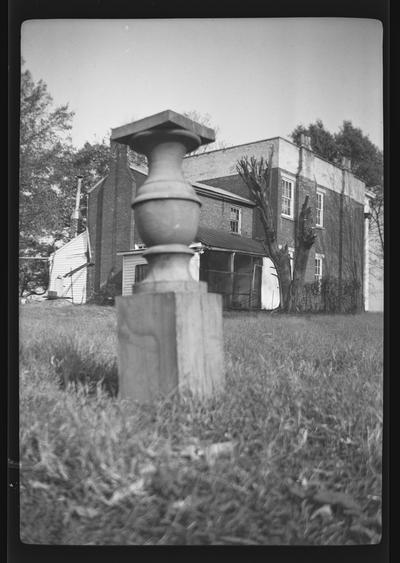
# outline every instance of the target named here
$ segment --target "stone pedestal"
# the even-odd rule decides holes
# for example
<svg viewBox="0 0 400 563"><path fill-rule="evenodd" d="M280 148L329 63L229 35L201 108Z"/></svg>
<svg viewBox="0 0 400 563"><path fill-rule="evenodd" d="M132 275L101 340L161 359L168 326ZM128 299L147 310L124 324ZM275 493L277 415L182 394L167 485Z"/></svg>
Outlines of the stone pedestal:
<svg viewBox="0 0 400 563"><path fill-rule="evenodd" d="M224 383L223 370L221 296L203 291L172 291L157 293L138 293L128 296L117 298L118 324L118 350L121 397L129 397L140 402L147 402L176 391L189 391L200 399L209 397L223 389Z"/></svg>
<svg viewBox="0 0 400 563"><path fill-rule="evenodd" d="M181 167L184 155L200 145L211 142L215 139L213 131L167 109L167 111L113 130L111 140L128 145L147 156L149 163L149 176L139 189L132 204L136 224L143 241L148 247L144 254L149 264L148 274L144 280L133 287L133 295L116 299L118 319L118 351L120 396L147 403L176 391L188 391L200 399L210 397L224 387L222 320L222 296L207 292L207 285L192 278L189 265L193 252L188 246L194 241L198 228L201 203L191 185L184 180Z"/></svg>

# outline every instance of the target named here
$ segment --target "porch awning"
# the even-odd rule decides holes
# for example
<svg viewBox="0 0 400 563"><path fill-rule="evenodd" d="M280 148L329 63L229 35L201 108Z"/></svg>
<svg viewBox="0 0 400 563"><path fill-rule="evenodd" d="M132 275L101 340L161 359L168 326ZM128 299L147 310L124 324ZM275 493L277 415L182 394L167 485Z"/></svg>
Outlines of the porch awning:
<svg viewBox="0 0 400 563"><path fill-rule="evenodd" d="M206 246L213 248L224 250L244 252L266 256L266 252L261 242L250 238L242 237L242 236L204 227L200 227L197 235L195 241L200 242Z"/></svg>

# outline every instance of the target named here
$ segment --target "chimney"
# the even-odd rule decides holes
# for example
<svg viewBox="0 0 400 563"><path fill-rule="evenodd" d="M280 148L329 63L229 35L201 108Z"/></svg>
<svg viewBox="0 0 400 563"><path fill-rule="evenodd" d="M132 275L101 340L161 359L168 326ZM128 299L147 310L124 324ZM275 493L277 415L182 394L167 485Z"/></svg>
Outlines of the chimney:
<svg viewBox="0 0 400 563"><path fill-rule="evenodd" d="M310 150L312 150L311 147L311 137L308 135L304 133L301 133L300 136L300 145L305 147Z"/></svg>
<svg viewBox="0 0 400 563"><path fill-rule="evenodd" d="M342 168L346 170L351 171L351 160L349 157L343 156L342 156L341 160L341 164Z"/></svg>
<svg viewBox="0 0 400 563"><path fill-rule="evenodd" d="M77 176L78 181L76 197L75 208L71 215L71 238L74 238L78 233L79 222L81 218L80 207L80 200L82 184L82 180L83 176Z"/></svg>

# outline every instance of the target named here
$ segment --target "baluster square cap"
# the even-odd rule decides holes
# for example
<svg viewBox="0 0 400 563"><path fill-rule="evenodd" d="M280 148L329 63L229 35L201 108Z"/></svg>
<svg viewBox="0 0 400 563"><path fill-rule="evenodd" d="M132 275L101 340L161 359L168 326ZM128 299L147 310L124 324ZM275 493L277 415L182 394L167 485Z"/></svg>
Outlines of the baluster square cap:
<svg viewBox="0 0 400 563"><path fill-rule="evenodd" d="M170 110L166 110L153 115L116 128L112 128L111 140L123 144L130 145L132 136L141 132L157 129L181 129L193 132L201 139L201 146L215 141L215 134L214 130L190 119L183 115Z"/></svg>

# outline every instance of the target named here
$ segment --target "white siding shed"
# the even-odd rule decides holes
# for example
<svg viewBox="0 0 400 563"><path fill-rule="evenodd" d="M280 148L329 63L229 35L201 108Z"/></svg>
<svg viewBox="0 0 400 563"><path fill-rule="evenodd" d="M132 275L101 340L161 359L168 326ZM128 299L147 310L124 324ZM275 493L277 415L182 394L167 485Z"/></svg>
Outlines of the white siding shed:
<svg viewBox="0 0 400 563"><path fill-rule="evenodd" d="M87 229L52 254L49 259L50 263L50 276L49 291L53 291L57 293L57 297L70 299L75 304L81 304L86 302L87 297L86 293L87 281L87 266L90 260L90 255L89 238Z"/></svg>

